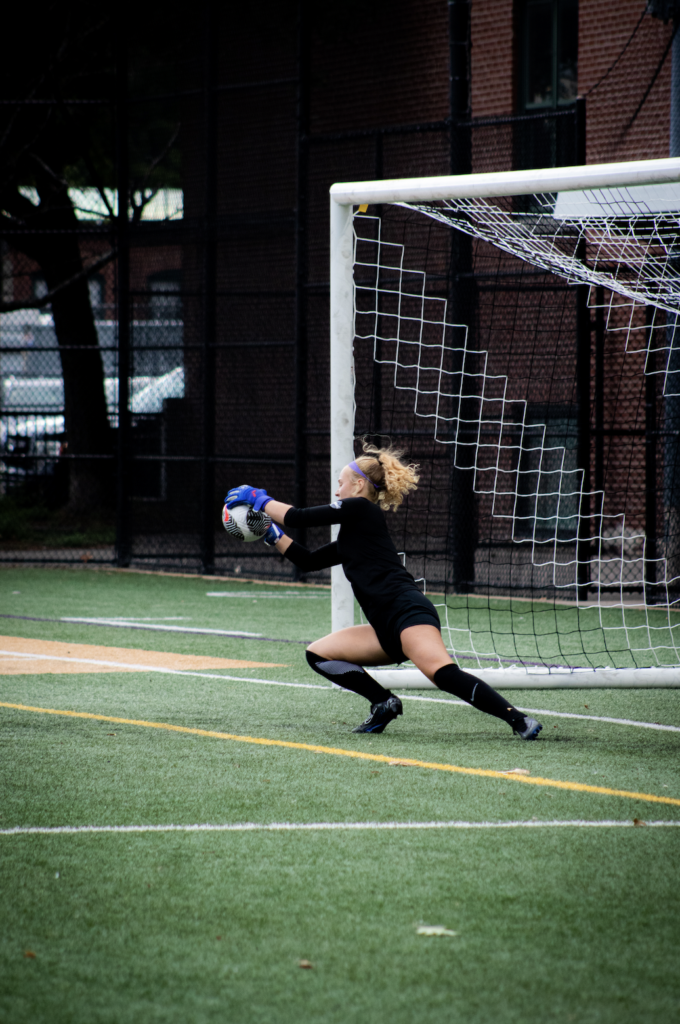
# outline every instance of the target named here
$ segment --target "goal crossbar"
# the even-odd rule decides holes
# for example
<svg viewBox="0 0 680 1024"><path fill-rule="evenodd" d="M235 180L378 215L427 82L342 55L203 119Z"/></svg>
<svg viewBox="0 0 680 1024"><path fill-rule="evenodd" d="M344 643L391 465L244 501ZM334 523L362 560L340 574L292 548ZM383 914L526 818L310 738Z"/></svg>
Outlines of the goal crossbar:
<svg viewBox="0 0 680 1024"><path fill-rule="evenodd" d="M450 199L489 198L523 195L672 183L680 181L680 157L662 159L529 170L343 183L335 183L330 190L331 201L339 205L358 205L412 203Z"/></svg>

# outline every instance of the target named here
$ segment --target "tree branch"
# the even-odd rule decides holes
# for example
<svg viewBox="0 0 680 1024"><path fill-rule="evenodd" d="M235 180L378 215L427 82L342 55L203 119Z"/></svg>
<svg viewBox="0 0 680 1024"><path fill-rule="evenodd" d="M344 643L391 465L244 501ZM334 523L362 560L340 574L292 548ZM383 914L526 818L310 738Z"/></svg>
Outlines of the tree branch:
<svg viewBox="0 0 680 1024"><path fill-rule="evenodd" d="M151 161L141 187L143 192L153 172L160 164L171 149L178 137L181 127L181 122L176 125L174 130L166 145L161 151L156 158Z"/></svg>
<svg viewBox="0 0 680 1024"><path fill-rule="evenodd" d="M88 267L64 281L41 297L32 301L0 302L0 313L29 309L39 309L48 305L55 296L80 280L87 278L107 264L117 255L117 250L113 249L103 255Z"/></svg>

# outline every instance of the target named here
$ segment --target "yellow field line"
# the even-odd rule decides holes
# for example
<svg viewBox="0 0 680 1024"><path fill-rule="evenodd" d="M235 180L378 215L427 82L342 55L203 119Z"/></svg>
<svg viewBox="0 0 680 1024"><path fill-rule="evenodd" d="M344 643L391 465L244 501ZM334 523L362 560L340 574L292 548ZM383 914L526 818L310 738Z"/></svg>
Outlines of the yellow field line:
<svg viewBox="0 0 680 1024"><path fill-rule="evenodd" d="M442 763L431 762L324 746L234 734L142 720L136 720L92 713L37 707L0 701L0 706L18 710L158 729L258 745L287 748L384 763L397 762L402 765L461 774L503 779L505 781L640 800L671 805L680 806L680 799L573 782L531 776L511 775L490 769L470 768Z"/></svg>

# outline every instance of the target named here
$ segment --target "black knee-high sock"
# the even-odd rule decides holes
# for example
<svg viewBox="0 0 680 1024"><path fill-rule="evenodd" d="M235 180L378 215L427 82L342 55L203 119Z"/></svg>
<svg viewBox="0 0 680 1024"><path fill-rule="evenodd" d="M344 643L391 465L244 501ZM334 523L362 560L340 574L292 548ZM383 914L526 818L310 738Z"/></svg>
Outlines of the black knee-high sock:
<svg viewBox="0 0 680 1024"><path fill-rule="evenodd" d="M463 671L456 664L449 664L439 669L434 676L434 682L439 688L456 696L482 711L499 718L512 725L524 721L525 715L513 706L497 692L485 683L474 676Z"/></svg>
<svg viewBox="0 0 680 1024"><path fill-rule="evenodd" d="M358 665L349 662L337 660L328 660L308 650L306 654L310 667L319 674L333 682L366 698L372 705L383 702L393 696L391 692L386 690Z"/></svg>

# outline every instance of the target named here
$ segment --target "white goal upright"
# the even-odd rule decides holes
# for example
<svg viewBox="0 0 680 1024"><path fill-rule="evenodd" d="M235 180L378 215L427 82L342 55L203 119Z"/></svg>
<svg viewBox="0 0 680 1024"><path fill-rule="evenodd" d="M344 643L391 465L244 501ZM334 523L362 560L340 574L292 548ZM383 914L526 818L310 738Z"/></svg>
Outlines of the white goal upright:
<svg viewBox="0 0 680 1024"><path fill-rule="evenodd" d="M356 437L389 438L423 466L421 485L404 510L388 519L406 563L439 609L445 643L458 662L497 687L680 686L680 329L675 335L680 306L680 159L668 159L536 170L334 184L330 190L331 320L331 484L333 491L341 468L357 454ZM333 630L355 624L354 598L341 567L332 569ZM432 686L416 669L380 670L377 677L391 686Z"/></svg>

